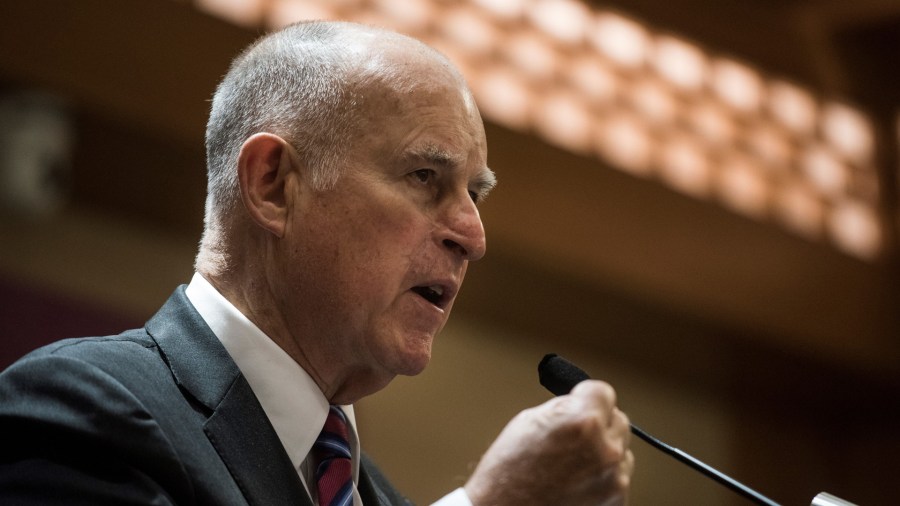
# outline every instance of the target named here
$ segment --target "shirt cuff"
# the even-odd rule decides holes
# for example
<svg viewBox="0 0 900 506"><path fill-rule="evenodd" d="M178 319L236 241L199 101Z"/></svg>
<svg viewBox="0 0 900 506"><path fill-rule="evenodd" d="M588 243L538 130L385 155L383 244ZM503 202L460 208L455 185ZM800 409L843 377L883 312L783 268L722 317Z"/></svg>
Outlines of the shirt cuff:
<svg viewBox="0 0 900 506"><path fill-rule="evenodd" d="M471 502L463 488L459 488L432 504L432 506L472 506Z"/></svg>

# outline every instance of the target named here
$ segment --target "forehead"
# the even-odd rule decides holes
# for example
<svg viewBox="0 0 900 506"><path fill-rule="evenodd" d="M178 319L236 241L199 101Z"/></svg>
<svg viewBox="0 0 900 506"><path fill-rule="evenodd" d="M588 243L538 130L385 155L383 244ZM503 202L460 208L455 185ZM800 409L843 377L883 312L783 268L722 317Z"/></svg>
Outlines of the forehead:
<svg viewBox="0 0 900 506"><path fill-rule="evenodd" d="M460 75L442 61L414 59L398 65L387 62L390 67L382 72L372 73L358 83L357 94L359 98L361 136L369 148L377 144L395 158L424 158L443 165L485 164L487 148L483 124L473 98ZM385 60L369 66L384 69Z"/></svg>

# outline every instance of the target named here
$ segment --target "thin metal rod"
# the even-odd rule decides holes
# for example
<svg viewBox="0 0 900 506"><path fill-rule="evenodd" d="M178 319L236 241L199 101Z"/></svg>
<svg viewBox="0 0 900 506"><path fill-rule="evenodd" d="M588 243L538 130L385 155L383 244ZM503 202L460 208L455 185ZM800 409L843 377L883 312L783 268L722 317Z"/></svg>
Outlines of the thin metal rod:
<svg viewBox="0 0 900 506"><path fill-rule="evenodd" d="M630 427L632 433L652 446L671 456L677 460L691 467L750 500L765 506L780 506L779 504L732 478L706 464L692 456L657 439L633 424Z"/></svg>

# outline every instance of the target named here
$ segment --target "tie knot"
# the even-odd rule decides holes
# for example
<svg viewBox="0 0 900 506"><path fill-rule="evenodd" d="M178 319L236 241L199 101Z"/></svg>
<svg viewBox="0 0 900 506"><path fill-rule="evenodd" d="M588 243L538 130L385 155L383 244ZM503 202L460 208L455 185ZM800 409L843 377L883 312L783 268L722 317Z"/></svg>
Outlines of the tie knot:
<svg viewBox="0 0 900 506"><path fill-rule="evenodd" d="M348 438L349 431L346 416L338 406L331 406L323 428L313 447L313 456L315 460L315 474L318 497L318 504L322 506L349 506L352 502L352 492L353 486L351 474L351 453Z"/></svg>
<svg viewBox="0 0 900 506"><path fill-rule="evenodd" d="M320 459L324 459L338 457L351 458L349 443L349 437L348 424L346 416L340 408L336 406L330 406L328 415L322 430L312 448L320 455Z"/></svg>

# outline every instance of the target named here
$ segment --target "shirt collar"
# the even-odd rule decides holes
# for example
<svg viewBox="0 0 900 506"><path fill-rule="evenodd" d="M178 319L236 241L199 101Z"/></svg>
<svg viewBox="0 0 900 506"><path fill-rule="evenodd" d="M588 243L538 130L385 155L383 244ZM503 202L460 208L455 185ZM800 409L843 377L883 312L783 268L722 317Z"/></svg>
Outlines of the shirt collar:
<svg viewBox="0 0 900 506"><path fill-rule="evenodd" d="M330 405L314 381L304 369L223 296L200 273L195 273L186 290L187 297L230 355L248 382L275 430L295 469L299 470L310 451L324 424ZM349 422L354 466L353 473L356 481L359 470L359 448L353 405L347 405L342 408Z"/></svg>

